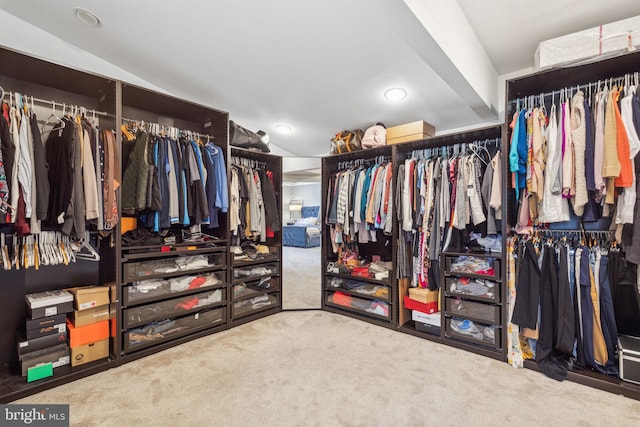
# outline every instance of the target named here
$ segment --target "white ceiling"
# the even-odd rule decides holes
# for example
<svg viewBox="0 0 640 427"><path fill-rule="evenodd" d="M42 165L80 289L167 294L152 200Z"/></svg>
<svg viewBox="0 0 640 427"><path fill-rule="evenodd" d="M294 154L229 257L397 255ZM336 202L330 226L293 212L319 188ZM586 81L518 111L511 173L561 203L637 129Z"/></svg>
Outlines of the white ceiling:
<svg viewBox="0 0 640 427"><path fill-rule="evenodd" d="M457 0L499 74L505 74L533 66L534 51L539 42L604 24L635 16L640 14L640 1L634 0L499 0Z"/></svg>
<svg viewBox="0 0 640 427"><path fill-rule="evenodd" d="M0 8L23 21L26 31L44 31L170 93L228 111L232 119L249 128L267 130L278 154L304 156L327 154L330 136L341 130L367 126L379 120L391 125L423 119L435 125L438 132L500 120L497 87L497 75L532 66L536 42L600 23L640 14L640 1L602 0L524 2L520 0L457 0L384 0L326 0L319 2L292 0L202 0L74 1L0 0ZM482 44L472 52L476 56L484 48L489 66L474 76L473 69L464 70L456 56L467 52L454 51L449 41L465 42L463 27ZM82 6L99 15L103 25L97 29L85 27L74 18L73 7ZM404 101L392 104L382 99L384 89L397 86L405 87L410 94ZM47 51L47 58L82 69L89 65L72 61L61 51ZM277 123L288 123L293 129L291 136L278 135L273 127ZM438 32L425 26L431 16L442 24ZM423 8L422 16L414 11L417 5Z"/></svg>

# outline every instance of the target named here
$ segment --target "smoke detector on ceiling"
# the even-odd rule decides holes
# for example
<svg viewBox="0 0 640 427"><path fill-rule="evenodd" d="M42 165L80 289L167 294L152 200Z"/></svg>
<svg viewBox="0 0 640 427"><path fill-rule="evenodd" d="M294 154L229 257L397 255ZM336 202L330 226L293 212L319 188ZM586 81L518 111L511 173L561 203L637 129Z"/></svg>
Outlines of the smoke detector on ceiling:
<svg viewBox="0 0 640 427"><path fill-rule="evenodd" d="M86 9L79 7L74 8L74 13L77 19L82 23L87 26L95 28L100 27L101 23L100 19L92 12Z"/></svg>

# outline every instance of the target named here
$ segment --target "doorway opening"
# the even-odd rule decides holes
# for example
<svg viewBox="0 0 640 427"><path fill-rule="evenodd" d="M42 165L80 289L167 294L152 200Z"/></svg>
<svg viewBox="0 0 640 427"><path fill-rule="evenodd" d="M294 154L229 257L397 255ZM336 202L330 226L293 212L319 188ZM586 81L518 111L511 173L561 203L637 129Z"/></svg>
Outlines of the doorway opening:
<svg viewBox="0 0 640 427"><path fill-rule="evenodd" d="M321 234L321 172L319 168L283 172L282 204L283 220L282 238L283 272L282 276L283 310L291 310L320 309L322 296L321 285L321 245L323 236Z"/></svg>

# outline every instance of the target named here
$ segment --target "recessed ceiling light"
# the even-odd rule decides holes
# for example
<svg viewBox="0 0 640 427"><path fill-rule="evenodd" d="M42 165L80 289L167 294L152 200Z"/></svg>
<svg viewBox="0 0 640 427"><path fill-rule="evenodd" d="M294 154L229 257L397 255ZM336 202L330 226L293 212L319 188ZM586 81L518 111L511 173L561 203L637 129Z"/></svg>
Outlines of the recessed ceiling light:
<svg viewBox="0 0 640 427"><path fill-rule="evenodd" d="M100 19L92 12L86 9L79 7L75 7L74 11L76 18L82 23L90 27L100 27L101 23Z"/></svg>
<svg viewBox="0 0 640 427"><path fill-rule="evenodd" d="M406 98L407 94L406 90L405 90L401 88L391 88L387 90L384 93L385 98L390 101L398 101L403 99Z"/></svg>
<svg viewBox="0 0 640 427"><path fill-rule="evenodd" d="M292 128L288 125L280 123L281 124L277 124L274 126L276 130L280 133L285 134L291 134L292 132Z"/></svg>

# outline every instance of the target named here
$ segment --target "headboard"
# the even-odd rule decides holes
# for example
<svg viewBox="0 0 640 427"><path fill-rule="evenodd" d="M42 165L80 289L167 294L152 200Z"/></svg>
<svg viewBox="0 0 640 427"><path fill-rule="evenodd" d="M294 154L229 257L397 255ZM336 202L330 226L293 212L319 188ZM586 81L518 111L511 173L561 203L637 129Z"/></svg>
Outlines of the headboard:
<svg viewBox="0 0 640 427"><path fill-rule="evenodd" d="M318 206L310 206L306 207L302 207L301 212L301 218L319 217L318 216L320 207Z"/></svg>

